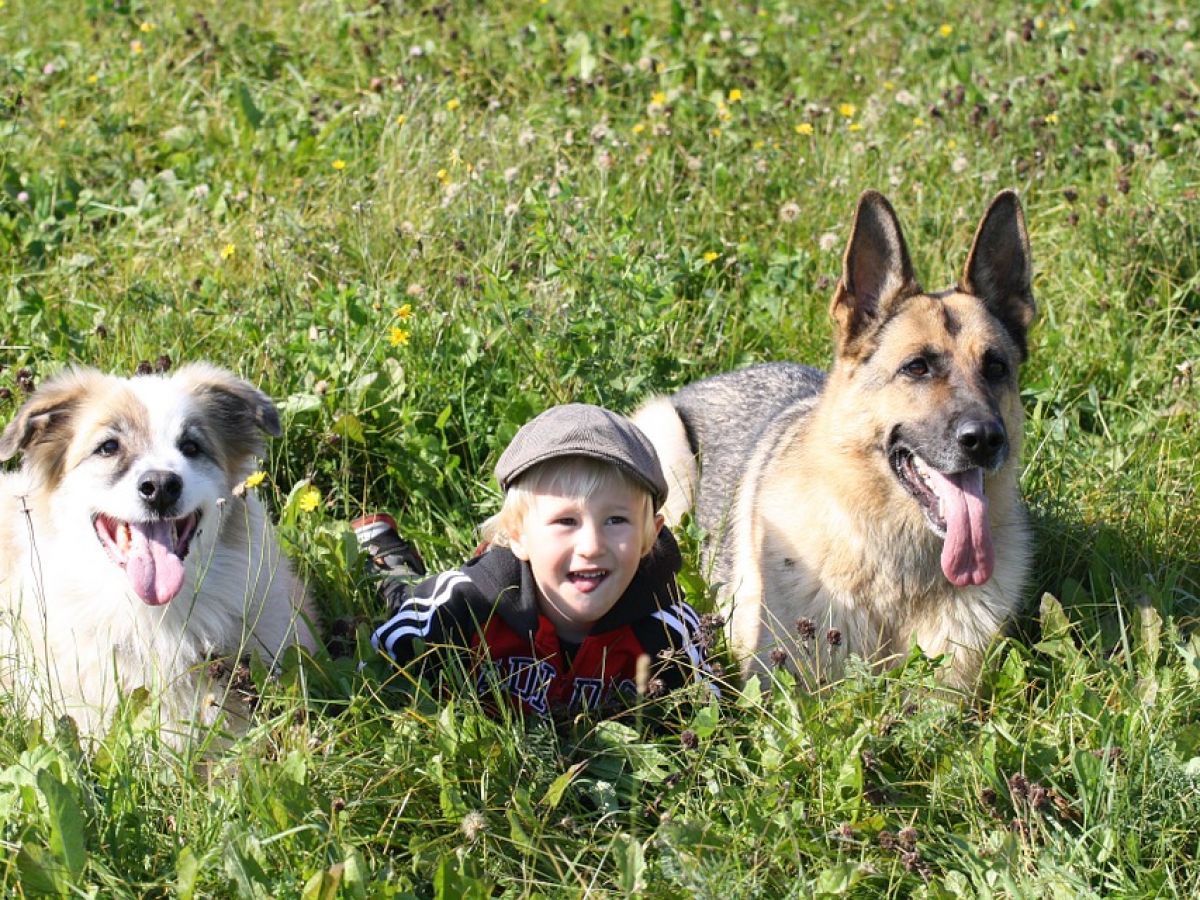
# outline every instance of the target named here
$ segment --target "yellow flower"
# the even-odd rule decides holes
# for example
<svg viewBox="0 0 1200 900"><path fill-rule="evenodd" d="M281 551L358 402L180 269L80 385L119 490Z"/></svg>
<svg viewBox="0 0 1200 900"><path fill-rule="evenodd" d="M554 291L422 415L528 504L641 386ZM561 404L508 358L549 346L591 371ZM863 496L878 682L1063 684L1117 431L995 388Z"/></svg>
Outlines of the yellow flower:
<svg viewBox="0 0 1200 900"><path fill-rule="evenodd" d="M741 101L743 97L742 90L734 88L728 92L728 101L731 103L736 103Z"/></svg>
<svg viewBox="0 0 1200 900"><path fill-rule="evenodd" d="M884 90L891 91L895 90L895 85L893 81L887 80L882 84Z"/></svg>
<svg viewBox="0 0 1200 900"><path fill-rule="evenodd" d="M850 118L856 114L857 108L853 103L843 103L838 106L838 111L843 117Z"/></svg>
<svg viewBox="0 0 1200 900"><path fill-rule="evenodd" d="M320 503L321 499L321 493L314 485L308 485L300 494L297 501L297 506L300 511L307 513L315 510Z"/></svg>
<svg viewBox="0 0 1200 900"><path fill-rule="evenodd" d="M708 251L703 254L703 258L706 263L710 263L714 261L719 258L720 254L714 251Z"/></svg>
<svg viewBox="0 0 1200 900"><path fill-rule="evenodd" d="M645 129L645 124L640 122L631 127L634 134L638 134L642 133Z"/></svg>
<svg viewBox="0 0 1200 900"><path fill-rule="evenodd" d="M852 132L861 131L862 127L861 123L853 122L848 125L848 130Z"/></svg>
<svg viewBox="0 0 1200 900"><path fill-rule="evenodd" d="M154 31L157 26L153 23L148 21L144 21L140 23L139 28L141 32L146 33L150 33Z"/></svg>
<svg viewBox="0 0 1200 900"><path fill-rule="evenodd" d="M809 136L815 132L812 124L808 122L802 122L795 125L795 132L800 135Z"/></svg>
<svg viewBox="0 0 1200 900"><path fill-rule="evenodd" d="M949 37L953 32L953 26L947 23L943 23L939 28L939 34L943 37Z"/></svg>
<svg viewBox="0 0 1200 900"><path fill-rule="evenodd" d="M266 473L262 471L256 471L247 477L244 482L244 486L248 489L252 489L258 487L264 480L266 476Z"/></svg>
<svg viewBox="0 0 1200 900"><path fill-rule="evenodd" d="M765 141L760 139L754 141L752 145L752 150L762 150L765 146Z"/></svg>
<svg viewBox="0 0 1200 900"><path fill-rule="evenodd" d="M926 124L924 118L917 116L912 118L912 122L913 126L917 128L922 127Z"/></svg>
<svg viewBox="0 0 1200 900"><path fill-rule="evenodd" d="M1035 27L1039 30L1045 29L1045 20L1038 16L1035 20Z"/></svg>
<svg viewBox="0 0 1200 900"><path fill-rule="evenodd" d="M332 166L335 170L340 171L346 169L346 163L342 158L338 158L332 161Z"/></svg>
<svg viewBox="0 0 1200 900"><path fill-rule="evenodd" d="M93 74L88 75L86 80L88 84L96 84L99 80L97 75L93 73Z"/></svg>
<svg viewBox="0 0 1200 900"><path fill-rule="evenodd" d="M137 55L141 54L144 50L144 44L139 40L134 40L130 42L130 49L132 54Z"/></svg>
<svg viewBox="0 0 1200 900"><path fill-rule="evenodd" d="M224 246L220 252L221 257L223 260L227 260L234 256L236 251L236 247L233 243L229 243Z"/></svg>
<svg viewBox="0 0 1200 900"><path fill-rule="evenodd" d="M1077 27L1075 22L1072 20L1067 20L1066 25L1066 29L1070 32L1075 32Z"/></svg>
<svg viewBox="0 0 1200 900"><path fill-rule="evenodd" d="M436 176L439 181L444 185L449 183L450 179L448 169L442 168L437 171Z"/></svg>
<svg viewBox="0 0 1200 900"><path fill-rule="evenodd" d="M446 102L446 109L449 111L453 111L457 109L461 105L459 100L457 98L453 98Z"/></svg>
<svg viewBox="0 0 1200 900"><path fill-rule="evenodd" d="M405 320L409 319L412 314L412 305L409 303L405 303L396 309L395 312L396 317Z"/></svg>
<svg viewBox="0 0 1200 900"><path fill-rule="evenodd" d="M665 105L667 102L667 94L662 91L657 91L652 94L651 103L661 105Z"/></svg>
<svg viewBox="0 0 1200 900"><path fill-rule="evenodd" d="M398 125L404 125L407 119L406 115L402 114L397 116L396 123Z"/></svg>
<svg viewBox="0 0 1200 900"><path fill-rule="evenodd" d="M58 128L62 129L67 126L67 119L64 117L60 117L57 122Z"/></svg>
<svg viewBox="0 0 1200 900"><path fill-rule="evenodd" d="M1052 113L1047 114L1044 118L1044 123L1053 125L1058 123L1058 117L1057 113Z"/></svg>
<svg viewBox="0 0 1200 900"><path fill-rule="evenodd" d="M947 149L953 150L957 148L957 143L955 139L951 139L947 141Z"/></svg>
<svg viewBox="0 0 1200 900"><path fill-rule="evenodd" d="M410 335L409 331L394 325L389 332L389 342L392 347L404 346L408 344Z"/></svg>
<svg viewBox="0 0 1200 900"><path fill-rule="evenodd" d="M721 133L721 129L719 127L715 127L710 130L710 135L715 138L720 137Z"/></svg>

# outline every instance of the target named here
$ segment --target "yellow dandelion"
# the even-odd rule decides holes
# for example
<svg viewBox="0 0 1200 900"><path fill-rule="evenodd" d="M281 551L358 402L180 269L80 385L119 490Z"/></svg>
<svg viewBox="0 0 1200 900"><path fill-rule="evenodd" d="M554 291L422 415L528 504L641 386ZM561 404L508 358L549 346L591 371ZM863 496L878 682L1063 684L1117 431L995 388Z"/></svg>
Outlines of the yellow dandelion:
<svg viewBox="0 0 1200 900"><path fill-rule="evenodd" d="M138 55L144 52L144 46L141 40L134 40L130 42L130 50L133 55Z"/></svg>
<svg viewBox="0 0 1200 900"><path fill-rule="evenodd" d="M265 472L260 470L253 473L246 478L243 485L248 489L257 488L264 480L266 476Z"/></svg>
<svg viewBox="0 0 1200 900"><path fill-rule="evenodd" d="M236 252L236 247L234 243L229 243L224 246L220 252L220 255L223 260L227 260L234 256Z"/></svg>
<svg viewBox="0 0 1200 900"><path fill-rule="evenodd" d="M652 94L651 103L661 105L665 105L668 99L666 93L662 91L657 91Z"/></svg>
<svg viewBox="0 0 1200 900"><path fill-rule="evenodd" d="M157 27L154 23L147 21L142 21L139 26L139 30L144 33L152 33Z"/></svg>
<svg viewBox="0 0 1200 900"><path fill-rule="evenodd" d="M888 80L882 83L883 89L887 91L892 91L896 88L894 82Z"/></svg>
<svg viewBox="0 0 1200 900"><path fill-rule="evenodd" d="M444 185L449 184L450 180L450 176L448 170L444 168L442 168L437 171L436 176L439 181Z"/></svg>
<svg viewBox="0 0 1200 900"><path fill-rule="evenodd" d="M58 128L62 129L67 126L67 119L64 117L60 117L57 121Z"/></svg>
<svg viewBox="0 0 1200 900"><path fill-rule="evenodd" d="M1035 18L1035 25L1036 29L1041 30L1045 28L1045 20L1040 17Z"/></svg>
<svg viewBox="0 0 1200 900"><path fill-rule="evenodd" d="M752 150L762 150L766 145L764 140L759 139L754 141L752 145Z"/></svg>
<svg viewBox="0 0 1200 900"><path fill-rule="evenodd" d="M410 333L408 330L394 325L389 332L389 344L393 347L405 346L409 343Z"/></svg>
<svg viewBox="0 0 1200 900"><path fill-rule="evenodd" d="M317 508L321 500L321 493L314 485L308 485L300 494L297 501L297 506L300 511L307 513L311 512Z"/></svg>
<svg viewBox="0 0 1200 900"><path fill-rule="evenodd" d="M852 132L856 132L861 130L863 126L859 123L853 122L848 125L848 130Z"/></svg>
<svg viewBox="0 0 1200 900"><path fill-rule="evenodd" d="M703 254L703 258L706 263L711 263L719 258L720 254L715 251L708 251Z"/></svg>
<svg viewBox="0 0 1200 900"><path fill-rule="evenodd" d="M913 126L918 128L923 127L926 123L924 119L919 116L915 116L917 117L913 117L912 122Z"/></svg>
<svg viewBox="0 0 1200 900"><path fill-rule="evenodd" d="M949 37L953 32L953 26L947 23L943 23L938 29L939 33L942 37Z"/></svg>
<svg viewBox="0 0 1200 900"><path fill-rule="evenodd" d="M721 136L721 130L718 126L710 129L710 135L715 138Z"/></svg>
<svg viewBox="0 0 1200 900"><path fill-rule="evenodd" d="M838 110L839 114L847 118L853 117L857 111L856 105L851 103L843 103L839 105Z"/></svg>
<svg viewBox="0 0 1200 900"><path fill-rule="evenodd" d="M811 136L814 132L814 128L812 124L808 122L802 122L795 125L794 129L797 134L804 136Z"/></svg>
<svg viewBox="0 0 1200 900"><path fill-rule="evenodd" d="M399 127L406 123L407 119L406 115L401 114L397 116L396 123Z"/></svg>
<svg viewBox="0 0 1200 900"><path fill-rule="evenodd" d="M412 315L412 306L410 303L406 303L395 309L395 316L403 320L409 319Z"/></svg>
<svg viewBox="0 0 1200 900"><path fill-rule="evenodd" d="M1043 117L1046 124L1057 124L1059 120L1058 114L1052 112Z"/></svg>
<svg viewBox="0 0 1200 900"><path fill-rule="evenodd" d="M338 171L341 171L345 169L347 165L344 159L338 158L332 161L332 168Z"/></svg>
<svg viewBox="0 0 1200 900"><path fill-rule="evenodd" d="M645 124L640 122L635 124L632 128L632 132L635 134L641 134L645 129Z"/></svg>
<svg viewBox="0 0 1200 900"><path fill-rule="evenodd" d="M953 150L957 148L957 143L955 139L949 139L947 142L947 149Z"/></svg>
<svg viewBox="0 0 1200 900"><path fill-rule="evenodd" d="M730 104L740 102L743 98L743 92L739 89L735 88L728 92L728 100Z"/></svg>
<svg viewBox="0 0 1200 900"><path fill-rule="evenodd" d="M1067 31L1071 32L1075 32L1077 28L1076 23L1072 20L1067 20L1066 25Z"/></svg>
<svg viewBox="0 0 1200 900"><path fill-rule="evenodd" d="M99 80L97 75L93 73L93 74L88 75L86 80L88 84L96 84Z"/></svg>
<svg viewBox="0 0 1200 900"><path fill-rule="evenodd" d="M453 111L459 108L461 104L457 98L453 98L448 100L446 104L446 109L449 111Z"/></svg>

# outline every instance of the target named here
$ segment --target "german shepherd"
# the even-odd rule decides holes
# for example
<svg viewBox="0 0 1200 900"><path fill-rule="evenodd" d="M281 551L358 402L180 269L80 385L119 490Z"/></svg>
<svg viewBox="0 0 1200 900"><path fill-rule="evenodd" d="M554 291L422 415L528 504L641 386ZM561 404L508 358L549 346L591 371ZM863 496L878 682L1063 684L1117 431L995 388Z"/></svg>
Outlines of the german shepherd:
<svg viewBox="0 0 1200 900"><path fill-rule="evenodd" d="M707 379L645 403L633 417L655 445L671 484L666 520L675 524L690 507L706 535L705 555L720 590L733 651L746 669L792 656L810 687L837 675L848 652L885 667L903 660L915 642L927 655L951 658L943 680L956 688L972 687L987 646L1020 608L1030 559L1030 532L1017 485L1023 418L1016 374L1027 355L1027 330L1035 314L1028 240L1022 209L1014 191L997 194L979 224L960 282L944 292L926 293L917 282L897 216L884 196L870 190L861 196L831 306L836 328L834 362L830 373L788 362L759 365Z"/></svg>

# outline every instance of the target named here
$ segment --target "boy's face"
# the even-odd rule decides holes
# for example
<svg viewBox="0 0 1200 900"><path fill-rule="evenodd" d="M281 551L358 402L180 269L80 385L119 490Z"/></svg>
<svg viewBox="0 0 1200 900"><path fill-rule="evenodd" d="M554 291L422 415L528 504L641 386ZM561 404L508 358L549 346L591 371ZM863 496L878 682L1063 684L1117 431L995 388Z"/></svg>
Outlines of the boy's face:
<svg viewBox="0 0 1200 900"><path fill-rule="evenodd" d="M642 556L645 508L645 493L630 485L618 483L600 488L585 500L548 493L533 493L531 506L525 515L518 534L510 535L511 550L518 558L529 561L538 590L540 611L553 623L560 637L573 642L582 641L594 624L613 607L630 585ZM662 517L656 517L656 527L661 527Z"/></svg>

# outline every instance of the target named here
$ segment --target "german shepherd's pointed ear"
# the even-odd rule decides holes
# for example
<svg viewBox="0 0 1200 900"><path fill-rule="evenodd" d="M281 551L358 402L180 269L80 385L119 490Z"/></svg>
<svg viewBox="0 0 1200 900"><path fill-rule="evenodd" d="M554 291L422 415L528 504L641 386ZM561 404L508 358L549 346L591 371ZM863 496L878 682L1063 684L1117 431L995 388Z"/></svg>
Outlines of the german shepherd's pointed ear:
<svg viewBox="0 0 1200 900"><path fill-rule="evenodd" d="M853 227L843 259L843 272L829 311L838 324L839 354L854 355L862 341L886 316L893 304L922 291L914 274L907 246L895 211L883 194L868 190L859 199Z"/></svg>
<svg viewBox="0 0 1200 900"><path fill-rule="evenodd" d="M1031 286L1032 275L1029 242L1022 208L1016 193L1006 189L995 197L980 222L965 266L960 288L963 292L979 297L1010 334L1018 347L1023 361L1027 358L1027 330L1037 310Z"/></svg>

